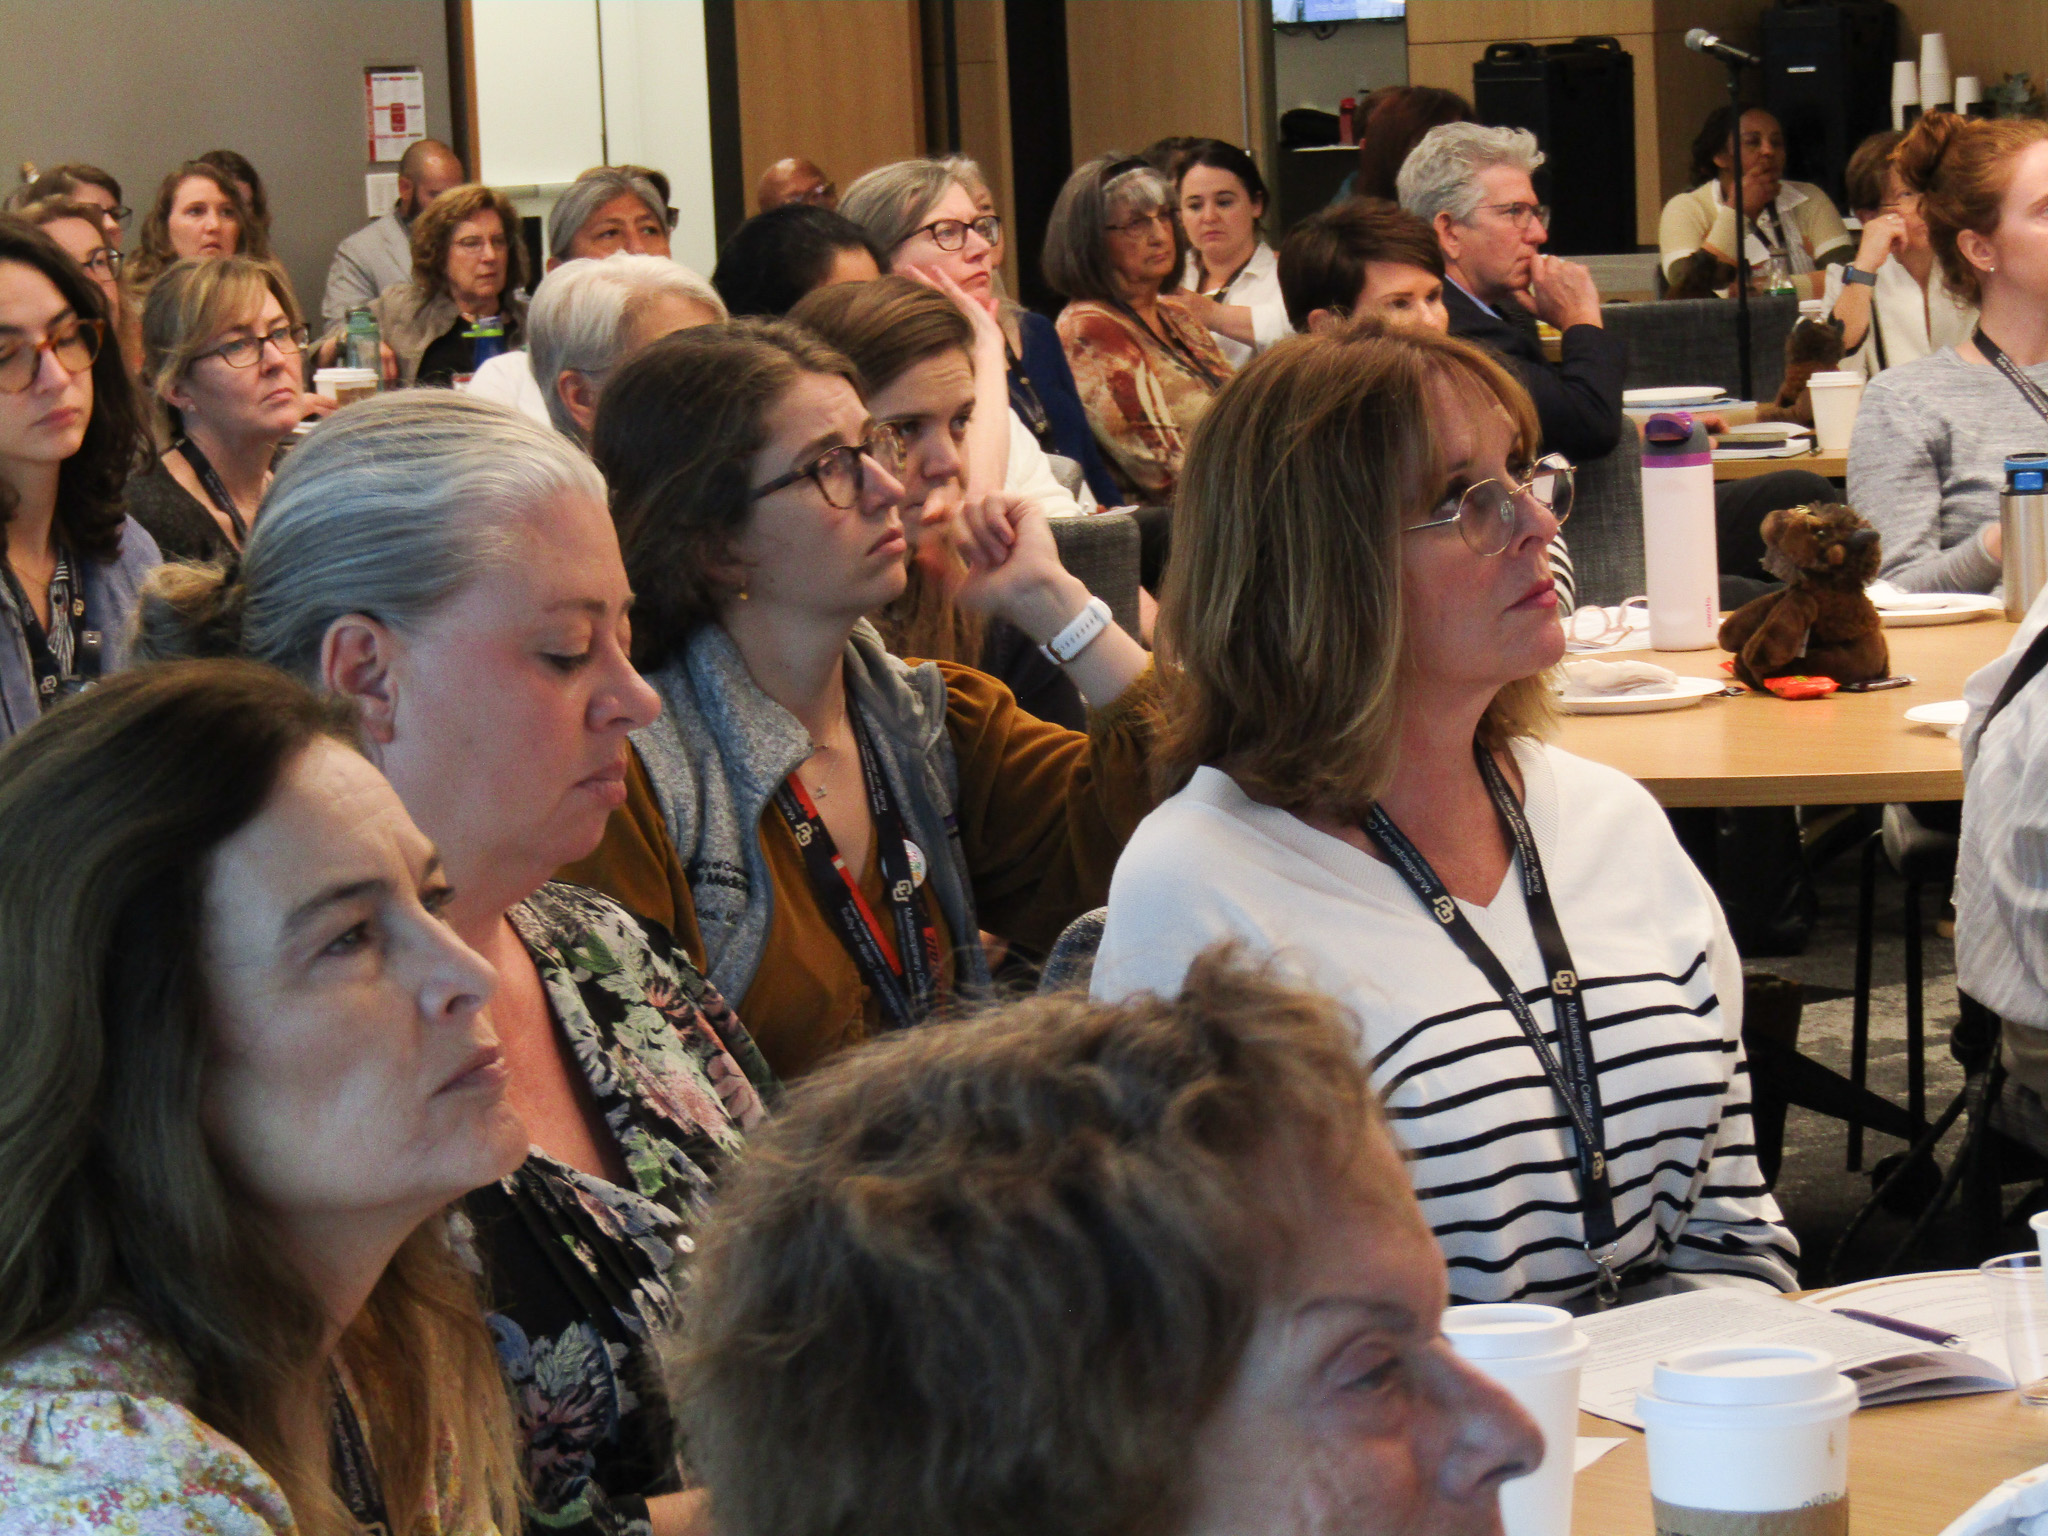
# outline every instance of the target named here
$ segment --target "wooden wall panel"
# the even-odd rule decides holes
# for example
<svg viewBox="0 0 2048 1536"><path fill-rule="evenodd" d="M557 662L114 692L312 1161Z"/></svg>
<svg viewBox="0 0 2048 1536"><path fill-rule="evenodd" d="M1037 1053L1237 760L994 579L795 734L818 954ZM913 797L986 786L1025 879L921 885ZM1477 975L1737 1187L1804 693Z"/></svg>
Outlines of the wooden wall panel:
<svg viewBox="0 0 2048 1536"><path fill-rule="evenodd" d="M1010 104L1003 0L956 0L956 25L962 152L980 164L1005 225L1015 228L1010 125ZM1014 243L1005 243L1003 271L1011 292L1015 293L1018 276Z"/></svg>
<svg viewBox="0 0 2048 1536"><path fill-rule="evenodd" d="M843 188L867 169L924 152L918 6L911 0L735 0L743 170L750 213L755 182L767 166L783 156L801 155L818 162Z"/></svg>
<svg viewBox="0 0 2048 1536"><path fill-rule="evenodd" d="M1421 0L1408 6L1406 24L1410 44L1547 38L1647 32L1653 28L1653 0Z"/></svg>
<svg viewBox="0 0 2048 1536"><path fill-rule="evenodd" d="M1214 136L1240 145L1258 138L1257 119L1247 134L1247 104L1252 88L1246 70L1258 70L1258 60L1249 54L1239 0L1067 0L1068 55L1075 164L1112 150L1136 152L1160 137L1176 134Z"/></svg>

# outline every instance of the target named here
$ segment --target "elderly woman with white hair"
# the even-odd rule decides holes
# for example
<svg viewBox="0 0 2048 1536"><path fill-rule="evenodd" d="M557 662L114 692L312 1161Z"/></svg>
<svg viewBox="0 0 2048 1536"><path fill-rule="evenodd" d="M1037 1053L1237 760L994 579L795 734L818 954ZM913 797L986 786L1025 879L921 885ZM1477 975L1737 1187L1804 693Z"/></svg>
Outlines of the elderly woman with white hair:
<svg viewBox="0 0 2048 1536"><path fill-rule="evenodd" d="M503 354L481 366L467 391L473 396L511 406L585 444L604 380L609 372L651 342L675 331L727 319L725 302L704 278L665 257L621 253L601 259L576 259L553 268L533 295L528 315L528 347L524 352Z"/></svg>
<svg viewBox="0 0 2048 1536"><path fill-rule="evenodd" d="M1049 221L1042 263L1047 282L1070 301L1057 320L1058 331L1094 432L1120 485L1133 501L1169 502L1176 486L1190 433L1232 371L1210 332L1176 300L1184 262L1172 186L1141 157L1103 155L1076 169L1061 190Z"/></svg>
<svg viewBox="0 0 2048 1536"><path fill-rule="evenodd" d="M760 1115L770 1076L748 1032L674 942L594 891L551 881L552 871L594 849L624 795L629 733L654 721L661 702L628 657L630 591L597 469L571 441L506 409L447 392L384 395L336 414L284 462L238 564L165 567L145 595L138 656L232 655L265 662L357 705L365 748L433 844L454 892L439 916L495 968L500 984L488 1007L510 1102L527 1124L533 1147L515 1172L467 1197L464 1208L488 1284L491 1326L516 1418L525 1476L550 1529L682 1531L702 1512L678 1453L657 1355L679 1320L677 1269L719 1171ZM368 925L355 939L373 953L383 939Z"/></svg>

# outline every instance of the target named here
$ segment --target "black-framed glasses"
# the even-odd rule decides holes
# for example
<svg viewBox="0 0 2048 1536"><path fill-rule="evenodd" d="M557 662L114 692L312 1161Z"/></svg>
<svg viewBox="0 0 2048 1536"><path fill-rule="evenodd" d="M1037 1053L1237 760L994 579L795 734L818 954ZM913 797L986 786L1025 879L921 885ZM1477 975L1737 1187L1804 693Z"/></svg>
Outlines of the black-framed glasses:
<svg viewBox="0 0 2048 1536"><path fill-rule="evenodd" d="M266 343L275 346L282 356L289 358L301 352L307 344L309 333L307 327L281 324L261 335L245 335L230 340L195 356L194 363L206 357L218 357L230 367L241 369L253 366L259 361L262 349Z"/></svg>
<svg viewBox="0 0 2048 1536"><path fill-rule="evenodd" d="M76 376L89 370L99 353L104 339L104 321L72 316L32 344L22 340L0 342L0 393L19 394L31 387L40 371L42 353L49 352L69 374Z"/></svg>
<svg viewBox="0 0 2048 1536"><path fill-rule="evenodd" d="M1506 219L1518 230L1525 230L1532 218L1547 229L1551 219L1551 209L1546 205L1518 201L1502 204L1480 205L1481 209L1499 214Z"/></svg>
<svg viewBox="0 0 2048 1536"><path fill-rule="evenodd" d="M1562 526L1570 515L1573 497L1573 467L1561 455L1551 454L1539 460L1523 480L1510 484L1489 477L1465 489L1453 512L1406 528L1409 533L1455 525L1470 549L1481 556L1499 555L1510 546L1518 520L1516 502L1524 494Z"/></svg>
<svg viewBox="0 0 2048 1536"><path fill-rule="evenodd" d="M110 280L119 276L125 259L123 252L111 247L103 246L98 248L81 263L84 269L95 278Z"/></svg>
<svg viewBox="0 0 2048 1536"><path fill-rule="evenodd" d="M866 462L871 460L892 477L901 473L906 459L906 444L900 427L890 423L875 424L865 442L828 449L807 463L751 491L748 500L757 500L809 477L830 505L844 510L857 506L866 488Z"/></svg>
<svg viewBox="0 0 2048 1536"><path fill-rule="evenodd" d="M1002 233L1002 221L999 215L987 214L965 222L955 219L941 219L920 227L912 233L912 239L918 234L928 234L940 251L955 252L963 249L969 232L979 236L991 247L999 243Z"/></svg>

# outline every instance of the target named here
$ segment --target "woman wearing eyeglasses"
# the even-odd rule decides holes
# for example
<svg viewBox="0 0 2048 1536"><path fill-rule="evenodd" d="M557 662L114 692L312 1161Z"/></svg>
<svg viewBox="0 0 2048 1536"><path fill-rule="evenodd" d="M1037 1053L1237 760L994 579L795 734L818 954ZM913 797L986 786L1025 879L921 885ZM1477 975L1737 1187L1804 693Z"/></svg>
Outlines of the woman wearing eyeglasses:
<svg viewBox="0 0 2048 1536"><path fill-rule="evenodd" d="M128 303L120 279L124 260L114 236L109 236L107 218L98 205L55 195L22 205L19 216L42 229L82 267L100 291L105 304L104 316L112 323L124 359L133 370L140 367L141 352L139 326L133 306Z"/></svg>
<svg viewBox="0 0 2048 1536"><path fill-rule="evenodd" d="M379 326L387 385L447 385L469 378L488 357L523 347L526 304L519 291L525 280L525 247L519 238L520 220L509 199L492 188L473 184L445 191L415 218L411 232L413 272L409 281L387 287L369 307ZM317 365L330 366L342 344L342 327L336 327L317 345Z"/></svg>
<svg viewBox="0 0 2048 1536"><path fill-rule="evenodd" d="M875 1033L915 1024L989 985L981 928L1042 951L1068 921L1101 901L1118 848L1151 802L1147 776L1153 690L1145 654L1060 565L1042 510L1004 497L968 509L970 568L954 600L1014 624L1058 660L1094 711L1087 736L1028 717L1002 685L966 666L894 658L864 618L898 598L906 584L901 437L874 422L849 361L797 326L750 319L670 335L624 364L603 393L591 451L605 477L633 592L633 657L663 698L661 718L636 734L625 799L596 854L566 872L670 929L741 1013L776 1073L792 1077Z"/></svg>
<svg viewBox="0 0 2048 1536"><path fill-rule="evenodd" d="M1307 982L1348 1006L1448 1264L1454 1301L1538 1300L1582 1307L1705 1283L1789 1289L1797 1252L1754 1162L1740 1030L1741 965L1718 904L1647 792L1619 773L1541 743L1551 718L1548 674L1566 648L1545 551L1572 504L1569 468L1534 456L1539 426L1529 397L1499 363L1472 343L1365 319L1349 332L1291 340L1253 362L1197 430L1182 486L1159 629L1168 690L1162 769L1180 788L1138 829L1117 869L1093 983L1099 997L1175 992L1197 953L1224 938L1288 958Z"/></svg>
<svg viewBox="0 0 2048 1536"><path fill-rule="evenodd" d="M1070 300L1056 326L1097 439L1128 500L1162 504L1172 499L1190 432L1232 371L1207 328L1188 313L1179 300L1183 256L1171 185L1143 159L1105 154L1076 169L1063 187L1049 221L1042 264L1047 283Z"/></svg>
<svg viewBox="0 0 2048 1536"><path fill-rule="evenodd" d="M5 560L0 562L0 742L25 729L52 703L82 690L121 662L141 580L161 559L152 537L123 512L122 485L147 443L133 384L107 333L99 291L76 263L45 233L13 216L0 216L0 524L5 534Z"/></svg>
<svg viewBox="0 0 2048 1536"><path fill-rule="evenodd" d="M129 483L129 511L154 536L167 559L213 560L243 547L269 480L278 445L307 413L309 398L300 387L305 331L287 276L275 263L231 257L174 265L153 286L144 311L145 381L164 420L160 437L170 448Z"/></svg>

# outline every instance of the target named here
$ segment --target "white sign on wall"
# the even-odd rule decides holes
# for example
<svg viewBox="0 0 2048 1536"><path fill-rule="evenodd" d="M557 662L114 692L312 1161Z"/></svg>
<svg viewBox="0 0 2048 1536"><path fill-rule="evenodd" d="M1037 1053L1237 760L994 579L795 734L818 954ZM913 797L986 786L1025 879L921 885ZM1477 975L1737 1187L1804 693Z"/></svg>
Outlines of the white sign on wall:
<svg viewBox="0 0 2048 1536"><path fill-rule="evenodd" d="M423 74L419 69L391 70L365 70L365 81L369 148L368 158L373 164L398 161L411 144L426 137L426 112Z"/></svg>

